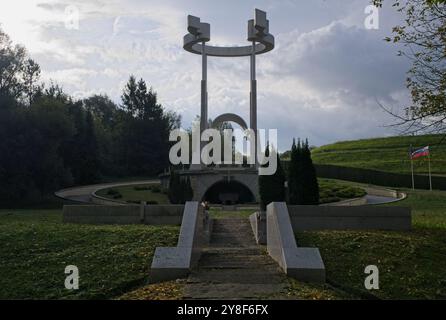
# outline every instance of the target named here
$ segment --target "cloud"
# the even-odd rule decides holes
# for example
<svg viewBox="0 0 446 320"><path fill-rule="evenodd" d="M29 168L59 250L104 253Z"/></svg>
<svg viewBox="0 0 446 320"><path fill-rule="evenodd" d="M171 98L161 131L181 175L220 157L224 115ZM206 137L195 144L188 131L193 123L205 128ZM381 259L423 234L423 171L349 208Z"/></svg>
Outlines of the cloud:
<svg viewBox="0 0 446 320"><path fill-rule="evenodd" d="M340 22L333 22L327 26L302 34L295 30L289 33L278 36L277 49L270 59L275 61L269 64L269 70L271 74L281 77L285 75L299 78L310 88L316 90L320 93L325 92L331 94L335 91L366 96L375 96L388 99L393 92L403 89L405 76L408 66L407 62L396 55L395 49L383 41L379 34L356 26L348 26Z"/></svg>
<svg viewBox="0 0 446 320"><path fill-rule="evenodd" d="M128 0L31 0L25 11L20 4L7 4L8 12L1 10L0 17L12 38L28 47L32 55L41 65L44 80L53 79L60 83L66 91L81 96L96 93L106 93L118 103L122 89L130 74L143 78L157 91L160 102L167 108L182 114L184 127L188 127L200 110L201 58L182 50L182 38L186 31L186 14L195 14L212 24L212 43L245 45L246 41L246 20L251 18L254 3L229 0L224 2L193 1L183 2L170 0L158 1ZM276 49L257 58L259 128L278 128L281 151L288 148L293 136L308 137L312 144L320 145L342 139L386 135L391 132L381 126L390 121L380 109L376 101L399 108L407 101L408 95L404 85L405 73L408 68L408 63L396 55L396 49L382 40L391 30L370 31L363 29L364 9L370 0L336 2L320 1L302 2L265 0L256 2L256 6L267 9L271 23L271 32L276 35ZM222 59L209 58L208 76L209 115L213 118L224 112L233 112L249 120L249 58ZM80 11L79 30L66 29L64 25L64 12L67 5L76 5ZM394 17L387 10L385 24L393 25Z"/></svg>

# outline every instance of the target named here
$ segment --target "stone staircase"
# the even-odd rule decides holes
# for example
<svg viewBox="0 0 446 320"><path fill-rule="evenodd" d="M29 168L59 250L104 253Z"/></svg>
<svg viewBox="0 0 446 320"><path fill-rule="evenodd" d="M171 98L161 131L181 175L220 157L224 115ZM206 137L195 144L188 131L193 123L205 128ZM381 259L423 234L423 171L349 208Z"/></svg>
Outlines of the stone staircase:
<svg viewBox="0 0 446 320"><path fill-rule="evenodd" d="M233 218L229 219L214 219L212 233L209 246L203 252L198 266L187 279L184 298L189 299L247 299L276 298L284 293L287 283L286 278L277 265L266 253L266 248L256 244L250 224L249 219Z"/></svg>

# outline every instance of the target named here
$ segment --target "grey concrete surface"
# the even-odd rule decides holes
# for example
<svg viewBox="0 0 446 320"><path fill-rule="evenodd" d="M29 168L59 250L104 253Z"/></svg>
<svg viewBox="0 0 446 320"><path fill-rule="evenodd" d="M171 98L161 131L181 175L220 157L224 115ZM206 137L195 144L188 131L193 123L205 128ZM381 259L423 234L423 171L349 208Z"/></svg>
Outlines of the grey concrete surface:
<svg viewBox="0 0 446 320"><path fill-rule="evenodd" d="M210 231L212 223L203 207L197 202L186 202L183 215L178 243L176 247L157 247L153 258L150 273L150 283L172 280L187 276L192 269L196 266L201 255L202 250L209 240Z"/></svg>
<svg viewBox="0 0 446 320"><path fill-rule="evenodd" d="M91 224L136 224L141 223L153 225L177 225L181 224L184 207L183 205L147 205L143 207L143 217L140 205L124 205L120 206L112 205L65 205L63 209L63 222L68 223Z"/></svg>
<svg viewBox="0 0 446 320"><path fill-rule="evenodd" d="M286 274L301 281L320 283L325 283L325 267L319 252L318 248L298 248L296 242L295 237L287 207L284 202L272 202L267 207L267 249L269 254L279 265Z"/></svg>
<svg viewBox="0 0 446 320"><path fill-rule="evenodd" d="M266 212L263 212L259 211L254 213L249 216L249 219L254 236L257 244L266 245L267 243L267 239L266 232L267 234L266 221Z"/></svg>
<svg viewBox="0 0 446 320"><path fill-rule="evenodd" d="M402 207L353 206L314 206L294 205L288 207L288 209L294 231L317 230L411 230L411 212L410 208Z"/></svg>
<svg viewBox="0 0 446 320"><path fill-rule="evenodd" d="M186 299L258 299L286 297L287 292L288 280L274 260L266 254L263 247L256 245L248 219L243 218L214 219L213 230L209 246L204 250L197 268L191 273L186 282L184 293Z"/></svg>
<svg viewBox="0 0 446 320"><path fill-rule="evenodd" d="M62 199L83 203L94 203L92 199L92 195L99 190L107 188L134 185L156 183L160 183L159 179L152 179L148 180L133 181L125 182L121 182L105 183L83 186L74 187L70 188L63 189L55 192L56 196ZM100 203L104 204L121 205L120 201L115 201L108 199L109 201L106 203Z"/></svg>

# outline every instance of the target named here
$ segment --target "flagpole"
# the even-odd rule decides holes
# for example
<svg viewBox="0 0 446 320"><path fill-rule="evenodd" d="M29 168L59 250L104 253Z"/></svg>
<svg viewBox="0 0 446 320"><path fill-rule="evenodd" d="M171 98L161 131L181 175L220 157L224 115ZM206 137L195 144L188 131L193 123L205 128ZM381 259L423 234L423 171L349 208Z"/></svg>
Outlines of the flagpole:
<svg viewBox="0 0 446 320"><path fill-rule="evenodd" d="M410 149L409 153L411 165L412 182L412 190L415 190L414 185L414 171L413 164L412 149L412 145L410 145Z"/></svg>
<svg viewBox="0 0 446 320"><path fill-rule="evenodd" d="M431 168L430 154L430 150L428 156L429 175L430 191L432 191L432 183Z"/></svg>

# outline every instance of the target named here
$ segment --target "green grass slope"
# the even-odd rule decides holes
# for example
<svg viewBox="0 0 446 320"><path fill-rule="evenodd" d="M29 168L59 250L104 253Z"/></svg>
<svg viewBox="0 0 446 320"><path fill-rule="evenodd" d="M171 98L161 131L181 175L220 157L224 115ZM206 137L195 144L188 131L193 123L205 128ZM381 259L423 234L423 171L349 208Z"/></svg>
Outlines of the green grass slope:
<svg viewBox="0 0 446 320"><path fill-rule="evenodd" d="M312 151L312 155L313 161L317 164L326 164L368 169L399 173L411 173L411 168L408 154L409 146L412 144L414 148L423 147L429 145L431 149L431 166L433 174L446 175L446 139L441 143L443 135L424 135L422 136L400 136L339 142L317 148ZM414 170L416 174L424 174L428 173L428 167L427 158L423 158L414 161Z"/></svg>
<svg viewBox="0 0 446 320"><path fill-rule="evenodd" d="M0 210L0 299L106 299L116 297L146 282L155 248L159 246L174 246L178 241L179 226L113 225L89 225L62 223L62 213L61 209L49 210L31 210ZM74 265L79 267L79 290L67 290L64 285L66 274L64 273L66 265Z"/></svg>

